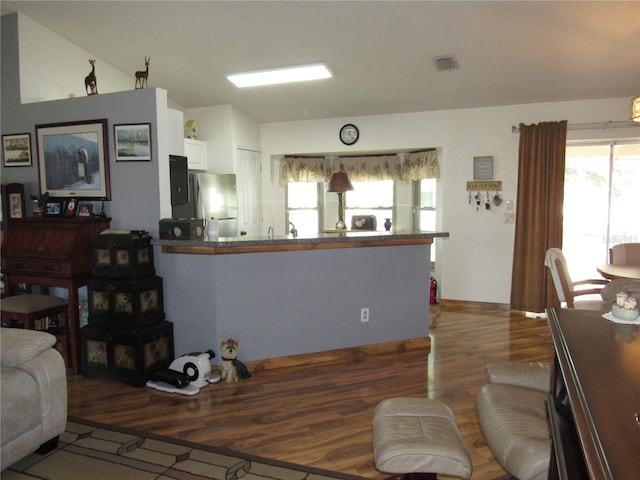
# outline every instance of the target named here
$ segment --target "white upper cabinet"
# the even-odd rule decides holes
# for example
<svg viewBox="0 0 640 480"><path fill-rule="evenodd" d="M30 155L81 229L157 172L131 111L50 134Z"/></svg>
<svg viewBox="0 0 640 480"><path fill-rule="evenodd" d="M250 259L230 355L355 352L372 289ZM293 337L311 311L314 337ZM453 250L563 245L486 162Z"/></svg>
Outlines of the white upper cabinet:
<svg viewBox="0 0 640 480"><path fill-rule="evenodd" d="M203 141L186 138L184 140L184 151L188 161L188 169L206 171L208 170L207 151L207 143Z"/></svg>

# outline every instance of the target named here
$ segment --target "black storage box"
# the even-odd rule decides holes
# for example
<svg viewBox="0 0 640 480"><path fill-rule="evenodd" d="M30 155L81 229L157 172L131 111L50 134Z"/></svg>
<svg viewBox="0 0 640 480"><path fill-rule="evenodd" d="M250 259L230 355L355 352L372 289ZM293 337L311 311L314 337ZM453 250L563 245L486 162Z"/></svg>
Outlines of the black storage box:
<svg viewBox="0 0 640 480"><path fill-rule="evenodd" d="M174 358L173 341L173 324L167 321L163 321L141 329L128 329L89 324L81 329L81 371L84 376L115 379L139 387L144 386L152 373L156 370L168 368Z"/></svg>
<svg viewBox="0 0 640 480"><path fill-rule="evenodd" d="M133 231L125 233L105 233L97 236L94 242L94 277L136 278L155 274L153 250L151 243L151 237L146 231Z"/></svg>
<svg viewBox="0 0 640 480"><path fill-rule="evenodd" d="M204 238L205 226L203 219L187 218L169 219L161 219L159 222L159 237L162 239L185 240L195 240Z"/></svg>
<svg viewBox="0 0 640 480"><path fill-rule="evenodd" d="M148 277L127 279L119 279L95 278L87 280L89 315L89 322L105 325L113 325L131 328L137 328L160 321L165 319L163 299L163 281L161 277L153 275Z"/></svg>

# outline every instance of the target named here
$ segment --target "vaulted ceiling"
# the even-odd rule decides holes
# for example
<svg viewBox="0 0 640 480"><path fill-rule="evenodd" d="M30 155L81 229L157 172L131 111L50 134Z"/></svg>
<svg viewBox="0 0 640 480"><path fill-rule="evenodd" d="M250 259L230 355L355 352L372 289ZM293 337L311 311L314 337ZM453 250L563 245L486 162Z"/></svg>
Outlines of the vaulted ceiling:
<svg viewBox="0 0 640 480"><path fill-rule="evenodd" d="M171 100L186 108L233 104L260 122L271 122L572 100L640 96L640 1L371 1L1 1L2 14L19 11L128 75L144 67L144 56L151 56L149 85L166 89ZM238 89L223 76L228 73L325 61L334 73L334 78L300 84ZM454 56L459 68L440 72L434 59L441 56Z"/></svg>

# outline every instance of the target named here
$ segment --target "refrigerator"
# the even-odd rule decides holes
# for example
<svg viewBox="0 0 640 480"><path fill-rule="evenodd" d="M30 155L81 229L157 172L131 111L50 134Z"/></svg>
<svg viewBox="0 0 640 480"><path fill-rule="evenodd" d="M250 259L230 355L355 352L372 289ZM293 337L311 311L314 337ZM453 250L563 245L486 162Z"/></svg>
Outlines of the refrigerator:
<svg viewBox="0 0 640 480"><path fill-rule="evenodd" d="M187 172L188 190L188 202L172 206L172 218L196 218L208 220L215 218L219 223L218 231L220 237L238 237L238 214L236 184L236 176L232 174L216 174L197 172Z"/></svg>

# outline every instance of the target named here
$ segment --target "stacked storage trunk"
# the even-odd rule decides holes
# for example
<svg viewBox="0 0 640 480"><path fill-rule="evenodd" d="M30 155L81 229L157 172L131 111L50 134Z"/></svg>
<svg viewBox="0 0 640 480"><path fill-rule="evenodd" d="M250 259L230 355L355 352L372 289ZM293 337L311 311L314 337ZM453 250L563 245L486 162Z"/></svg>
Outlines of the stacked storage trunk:
<svg viewBox="0 0 640 480"><path fill-rule="evenodd" d="M151 372L157 369L167 368L173 359L173 324L165 320L162 277L155 275L155 271L151 238L146 232L133 231L129 233L105 233L98 236L94 242L94 277L88 281L89 324L81 329L82 371L84 376L111 378L137 386L144 386Z"/></svg>

